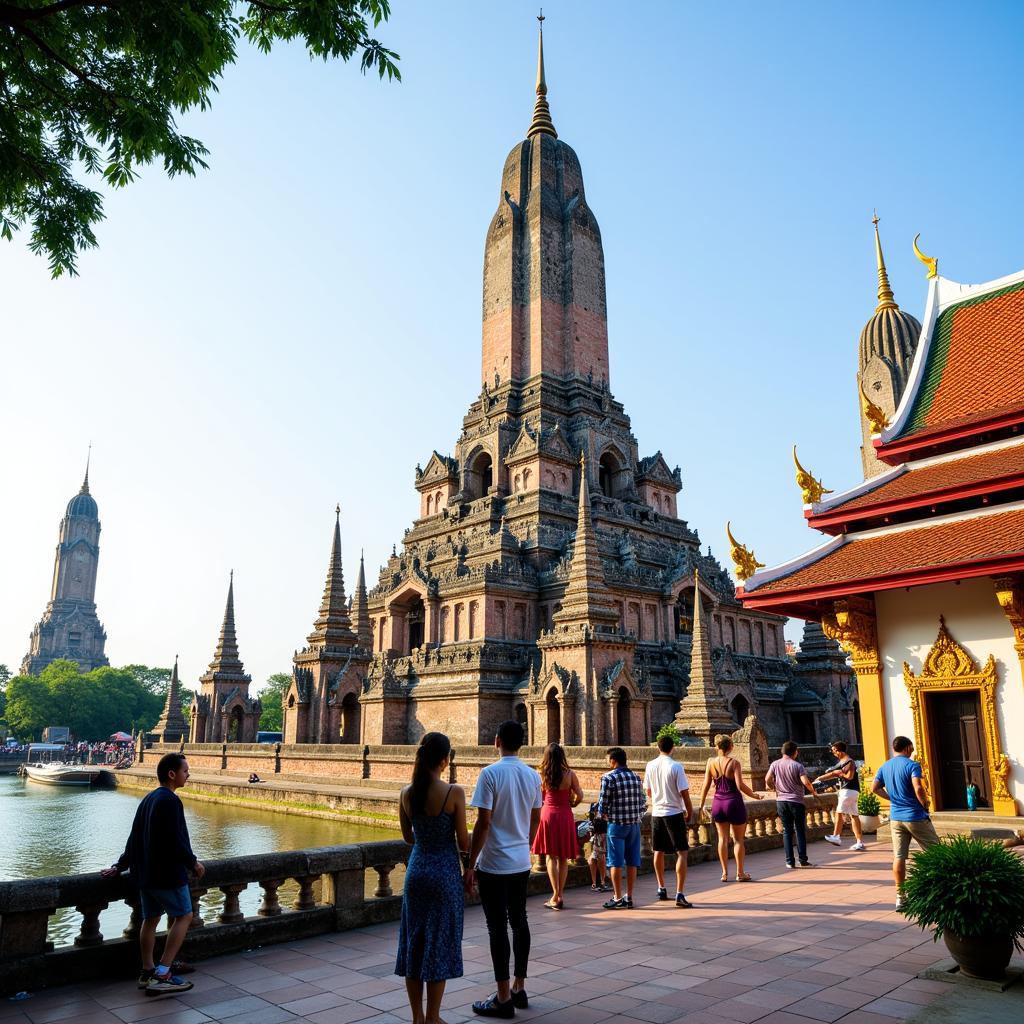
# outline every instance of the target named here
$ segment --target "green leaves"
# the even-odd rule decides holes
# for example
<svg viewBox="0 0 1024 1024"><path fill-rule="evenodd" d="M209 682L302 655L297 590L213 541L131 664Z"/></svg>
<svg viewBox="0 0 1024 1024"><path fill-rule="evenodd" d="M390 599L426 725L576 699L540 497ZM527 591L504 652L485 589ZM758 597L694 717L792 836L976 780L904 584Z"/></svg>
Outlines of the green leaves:
<svg viewBox="0 0 1024 1024"><path fill-rule="evenodd" d="M259 724L259 729L265 731L282 731L282 699L290 684L292 677L290 673L273 673L268 679L258 695L262 705L262 711Z"/></svg>
<svg viewBox="0 0 1024 1024"><path fill-rule="evenodd" d="M1001 843L958 835L943 839L940 843L914 855L907 879L902 889L905 914L924 928L934 926L936 941L946 930L966 938L997 934L1011 935L1019 949L1024 933L1024 861L1004 848Z"/></svg>
<svg viewBox="0 0 1024 1024"><path fill-rule="evenodd" d="M362 73L376 68L380 79L401 80L397 55L367 33L391 16L388 0L255 0L242 4L229 0L61 0L56 4L33 0L0 2L0 236L10 241L25 224L31 225L30 249L47 257L53 277L75 273L78 253L97 244L93 228L104 217L101 195L78 180L78 174L99 175L112 187L123 187L135 179L139 167L160 160L168 176L207 168L203 143L178 131L174 116L194 108L207 110L224 69L236 60L238 38L244 37L268 54L276 42L302 39L311 57L348 60L359 53Z"/></svg>

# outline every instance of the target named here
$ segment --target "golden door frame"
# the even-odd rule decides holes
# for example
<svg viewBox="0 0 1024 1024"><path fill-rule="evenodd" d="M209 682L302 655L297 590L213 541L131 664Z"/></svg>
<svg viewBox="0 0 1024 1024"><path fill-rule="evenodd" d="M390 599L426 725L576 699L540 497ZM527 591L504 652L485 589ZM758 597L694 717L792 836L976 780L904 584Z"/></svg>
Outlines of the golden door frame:
<svg viewBox="0 0 1024 1024"><path fill-rule="evenodd" d="M937 639L925 657L920 675L914 673L905 661L903 667L904 681L909 695L913 718L915 746L930 796L934 796L930 770L934 752L926 723L923 697L926 692L975 691L979 693L994 813L1004 815L1019 815L1018 807L1008 788L1010 765L1002 746L995 701L998 678L994 657L990 654L983 668L979 671L978 665L962 646L952 638L945 624L942 615Z"/></svg>

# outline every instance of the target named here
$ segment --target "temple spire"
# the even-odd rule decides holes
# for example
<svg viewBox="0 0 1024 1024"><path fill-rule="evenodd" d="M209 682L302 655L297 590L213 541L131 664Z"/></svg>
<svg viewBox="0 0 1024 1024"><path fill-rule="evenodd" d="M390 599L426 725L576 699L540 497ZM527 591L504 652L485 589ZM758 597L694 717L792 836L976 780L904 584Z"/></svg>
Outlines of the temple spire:
<svg viewBox="0 0 1024 1024"><path fill-rule="evenodd" d="M354 639L345 591L342 564L340 528L340 504L336 509L336 519L328 568L322 601L313 631L307 639L310 645L323 647L350 646Z"/></svg>
<svg viewBox="0 0 1024 1024"><path fill-rule="evenodd" d="M365 573L363 552L361 550L357 582L352 607L353 627L361 647L367 650L371 650L373 645L372 629L368 609L368 602L365 579Z"/></svg>
<svg viewBox="0 0 1024 1024"><path fill-rule="evenodd" d="M878 230L879 219L876 212L873 217L872 221L874 228L878 282L878 289L877 293L878 301L876 312L880 312L887 309L898 309L888 278Z"/></svg>
<svg viewBox="0 0 1024 1024"><path fill-rule="evenodd" d="M181 707L178 662L178 655L176 654L165 705L160 718L154 729L157 742L168 744L178 742L184 738L187 732L187 727Z"/></svg>
<svg viewBox="0 0 1024 1024"><path fill-rule="evenodd" d="M544 19L542 8L538 17L539 27L538 56L536 91L536 100L531 124L527 134L527 138L532 138L537 135L545 134L557 139L557 133L554 127L547 101L547 88L545 76L543 46L543 23Z"/></svg>
<svg viewBox="0 0 1024 1024"><path fill-rule="evenodd" d="M242 674L244 670L239 654L236 633L234 610L233 587L233 570L231 570L229 581L229 588L221 630L213 660L210 664L208 673L229 673Z"/></svg>
<svg viewBox="0 0 1024 1024"><path fill-rule="evenodd" d="M691 640L691 661L689 685L674 720L681 732L695 734L713 745L716 735L723 733L730 734L738 727L714 676L711 655L711 644L705 624L699 584L699 570L694 571L694 609Z"/></svg>
<svg viewBox="0 0 1024 1024"><path fill-rule="evenodd" d="M591 516L589 487L585 454L581 454L578 520L567 584L562 600L562 608L553 616L553 622L561 624L586 624L592 627L617 625L619 616L606 584L598 543Z"/></svg>
<svg viewBox="0 0 1024 1024"><path fill-rule="evenodd" d="M79 493L84 494L89 494L89 471L91 459L91 442L89 443L87 455L87 462L83 481L81 489Z"/></svg>

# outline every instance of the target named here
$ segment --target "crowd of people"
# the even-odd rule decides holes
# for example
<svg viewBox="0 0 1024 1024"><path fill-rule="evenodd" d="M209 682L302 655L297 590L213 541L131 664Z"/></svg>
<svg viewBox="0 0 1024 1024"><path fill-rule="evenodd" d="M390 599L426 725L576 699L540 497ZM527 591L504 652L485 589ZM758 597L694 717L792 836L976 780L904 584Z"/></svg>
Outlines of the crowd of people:
<svg viewBox="0 0 1024 1024"><path fill-rule="evenodd" d="M526 989L531 941L526 902L533 854L544 855L552 893L544 908L563 912L569 863L577 857L580 838L590 843L591 890L612 893L602 906L610 912L633 909L636 878L641 862L641 823L650 802L651 834L657 901L671 901L682 910L694 909L685 894L690 826L702 820L707 799L713 789L710 817L716 828L723 883L729 881L730 842L736 882L752 881L744 866L747 809L743 796L755 798L728 735L716 737L716 754L706 761L700 802L695 808L684 766L672 756L673 738L658 737L658 755L645 766L642 777L629 768L626 750L616 746L607 749L608 772L601 777L599 797L579 823L573 810L583 799L583 787L559 743L548 744L538 772L518 756L526 736L520 723L510 720L499 725L494 742L498 759L481 770L469 800L462 786L447 782L452 744L442 732L427 732L417 748L411 782L400 792L399 813L402 835L411 847L405 878L395 973L404 977L414 1024L438 1024L446 982L463 974L462 944L465 897L478 894L486 922L495 986L493 994L472 1004L477 1016L510 1019L530 1005ZM192 850L181 802L175 792L189 780L188 762L182 754L166 754L156 767L159 785L140 802L123 855L101 874L108 877L130 870L140 891L143 922L140 934L142 971L137 983L149 996L191 990L191 966L176 959L192 918L189 873L201 880L205 869ZM893 741L894 756L877 771L872 789L890 801L897 907L911 838L924 848L938 840L928 815L928 796L910 739L900 736ZM789 869L808 868L805 795L818 799L795 742L787 741L765 775L783 827L783 852ZM855 850L864 850L853 794L859 793L859 774L844 742L831 745L837 763L816 781L840 786L835 828L828 841L839 846L845 819L852 821ZM170 926L160 961L154 960L156 928L165 913ZM675 898L666 884L666 858L675 854ZM472 833L467 825L467 807L477 811Z"/></svg>

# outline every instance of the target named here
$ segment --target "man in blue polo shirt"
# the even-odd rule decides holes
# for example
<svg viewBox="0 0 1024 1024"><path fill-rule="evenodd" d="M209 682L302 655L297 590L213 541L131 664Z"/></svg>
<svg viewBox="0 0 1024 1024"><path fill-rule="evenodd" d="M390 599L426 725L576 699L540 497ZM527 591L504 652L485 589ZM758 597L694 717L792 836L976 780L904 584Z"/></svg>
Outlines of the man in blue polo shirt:
<svg viewBox="0 0 1024 1024"><path fill-rule="evenodd" d="M903 902L901 887L906 877L906 867L910 843L913 837L924 850L940 841L928 814L929 798L920 763L910 758L914 748L912 741L904 736L897 736L893 742L894 755L879 768L872 785L873 792L890 802L890 825L894 855L893 874L897 892L896 910L901 910Z"/></svg>

